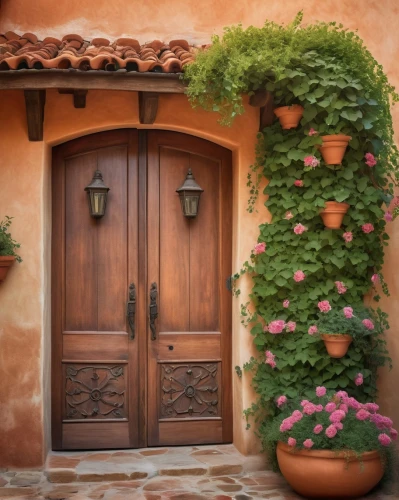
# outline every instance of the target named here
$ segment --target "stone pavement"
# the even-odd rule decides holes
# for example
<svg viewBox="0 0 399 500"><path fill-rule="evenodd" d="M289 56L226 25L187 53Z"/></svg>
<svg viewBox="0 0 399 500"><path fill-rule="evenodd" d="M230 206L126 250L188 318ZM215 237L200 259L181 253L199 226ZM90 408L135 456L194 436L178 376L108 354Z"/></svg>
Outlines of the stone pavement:
<svg viewBox="0 0 399 500"><path fill-rule="evenodd" d="M249 500L256 499L283 500L298 500L302 498L293 492L281 476L267 470L263 456L243 457L233 445L181 447L121 451L50 453L44 471L0 471L0 499L71 500ZM397 495L387 495L377 491L364 498L368 500L395 500Z"/></svg>

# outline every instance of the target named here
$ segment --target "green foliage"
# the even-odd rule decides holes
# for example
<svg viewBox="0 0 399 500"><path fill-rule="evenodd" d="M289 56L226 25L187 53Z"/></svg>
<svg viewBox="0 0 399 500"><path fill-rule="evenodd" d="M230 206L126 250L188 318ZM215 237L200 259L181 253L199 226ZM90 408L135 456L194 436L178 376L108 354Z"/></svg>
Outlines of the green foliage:
<svg viewBox="0 0 399 500"><path fill-rule="evenodd" d="M16 249L20 248L20 244L15 241L12 237L9 229L12 223L12 217L6 216L4 220L0 222L0 256L15 256L17 261L20 262L22 261L21 257L16 253Z"/></svg>

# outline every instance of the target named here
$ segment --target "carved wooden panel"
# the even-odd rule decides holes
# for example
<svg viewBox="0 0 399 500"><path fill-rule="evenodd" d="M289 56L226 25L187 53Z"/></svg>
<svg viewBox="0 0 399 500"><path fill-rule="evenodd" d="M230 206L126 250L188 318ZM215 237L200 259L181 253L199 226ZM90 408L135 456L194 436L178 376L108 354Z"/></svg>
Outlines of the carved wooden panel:
<svg viewBox="0 0 399 500"><path fill-rule="evenodd" d="M106 419L127 418L126 405L126 390L125 365L100 365L86 366L76 364L65 366L65 419Z"/></svg>
<svg viewBox="0 0 399 500"><path fill-rule="evenodd" d="M161 364L161 403L160 418L164 419L171 418L184 418L215 417L220 416L219 399L220 373L220 363L192 363L178 364L175 363L171 364Z"/></svg>

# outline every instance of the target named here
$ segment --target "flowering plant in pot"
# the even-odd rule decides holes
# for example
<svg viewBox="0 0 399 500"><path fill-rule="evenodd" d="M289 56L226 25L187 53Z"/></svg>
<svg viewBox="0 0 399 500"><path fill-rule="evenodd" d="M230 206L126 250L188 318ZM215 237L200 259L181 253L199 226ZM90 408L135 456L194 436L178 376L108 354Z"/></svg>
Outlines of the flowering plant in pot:
<svg viewBox="0 0 399 500"><path fill-rule="evenodd" d="M307 498L352 498L366 494L382 479L384 472L388 475L392 467L394 453L392 441L396 439L398 434L391 419L378 413L380 407L374 402L361 403L344 391L328 392L324 386L316 388L315 395L311 401L307 399L295 399L289 400L284 396L277 398L277 405L282 413L274 418L270 431L269 440L273 439L276 445L278 466L289 484L299 493Z"/></svg>
<svg viewBox="0 0 399 500"><path fill-rule="evenodd" d="M20 244L13 239L9 230L12 222L12 217L6 216L4 220L0 222L0 282L4 281L8 272L9 268L13 265L15 261L21 262L22 260L20 256L16 253L16 249L20 248Z"/></svg>
<svg viewBox="0 0 399 500"><path fill-rule="evenodd" d="M281 91L277 91L274 96L277 106L274 110L274 113L278 118L283 129L287 130L288 129L296 128L298 125L303 115L304 109L302 105L300 105L298 100L293 95L285 94Z"/></svg>

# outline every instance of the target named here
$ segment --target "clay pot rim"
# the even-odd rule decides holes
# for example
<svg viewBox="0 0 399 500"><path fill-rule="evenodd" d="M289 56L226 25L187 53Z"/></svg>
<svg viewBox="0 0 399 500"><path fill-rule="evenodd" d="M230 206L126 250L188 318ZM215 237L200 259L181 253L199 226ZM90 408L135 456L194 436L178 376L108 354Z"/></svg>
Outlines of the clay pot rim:
<svg viewBox="0 0 399 500"><path fill-rule="evenodd" d="M289 113L296 114L303 113L304 109L301 105L296 104L292 104L294 105L279 107L274 109L273 111L277 117L287 114L291 114Z"/></svg>
<svg viewBox="0 0 399 500"><path fill-rule="evenodd" d="M330 201L326 201L325 204L325 208L321 209L320 213L345 213L349 210L350 206L348 203L342 202Z"/></svg>
<svg viewBox="0 0 399 500"><path fill-rule="evenodd" d="M352 138L353 137L342 134L330 134L332 135L327 135L321 136L323 142L340 141L344 141L349 142Z"/></svg>
<svg viewBox="0 0 399 500"><path fill-rule="evenodd" d="M351 461L362 461L373 460L378 457L380 457L378 450L374 450L365 452L358 457L353 450L348 450L347 451L341 450L333 451L335 450L322 450L318 449L300 450L289 446L285 443L279 440L277 446L281 451L296 455L311 458L345 459Z"/></svg>
<svg viewBox="0 0 399 500"><path fill-rule="evenodd" d="M0 262L10 262L15 261L16 257L14 256L0 256Z"/></svg>
<svg viewBox="0 0 399 500"><path fill-rule="evenodd" d="M321 338L328 341L333 342L352 342L353 339L351 335L347 334L330 334L324 333L326 334L321 334Z"/></svg>

